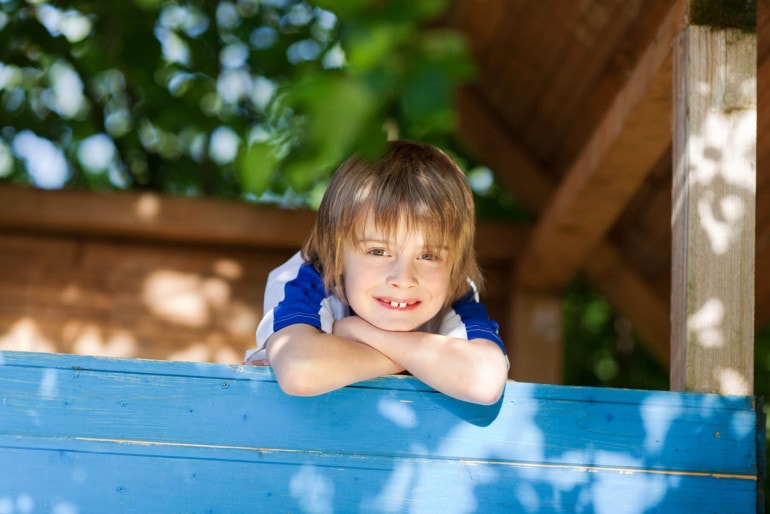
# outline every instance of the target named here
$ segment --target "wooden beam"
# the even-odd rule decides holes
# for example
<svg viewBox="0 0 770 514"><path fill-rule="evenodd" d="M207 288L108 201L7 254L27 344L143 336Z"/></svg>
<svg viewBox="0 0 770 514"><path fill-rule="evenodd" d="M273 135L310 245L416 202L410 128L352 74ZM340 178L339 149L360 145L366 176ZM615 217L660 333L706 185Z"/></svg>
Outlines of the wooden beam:
<svg viewBox="0 0 770 514"><path fill-rule="evenodd" d="M675 105L672 268L672 352L671 387L675 390L749 395L753 393L754 283L757 91L756 34L741 29L688 25L678 39L675 50ZM721 5L725 2L692 1L692 7L706 4ZM752 2L734 2L736 6Z"/></svg>
<svg viewBox="0 0 770 514"><path fill-rule="evenodd" d="M519 289L512 292L510 303L510 329L507 334L506 343L509 352L510 366L510 377L516 381L555 384L563 382L563 320L561 296Z"/></svg>
<svg viewBox="0 0 770 514"><path fill-rule="evenodd" d="M67 232L82 234L109 234L115 237L162 239L171 241L285 247L301 245L315 217L315 212L308 210L287 210L276 207L205 198L172 197L149 192L99 192L67 189L52 191L12 186L0 186L0 227L24 231Z"/></svg>
<svg viewBox="0 0 770 514"><path fill-rule="evenodd" d="M99 192L76 190L64 190L50 191L12 186L0 186L0 228L18 231L91 235L104 235L121 238L162 239L166 241L208 244L231 244L277 248L299 248L314 222L315 212L308 209L284 209L273 206L249 204L243 202L206 198L173 197L154 193L120 192ZM511 223L483 222L477 226L476 249L480 259L492 261L510 261L527 236L528 229Z"/></svg>
<svg viewBox="0 0 770 514"><path fill-rule="evenodd" d="M500 184L536 213L544 209L555 188L544 173L509 136L508 132L493 112L473 89L467 88L459 92L456 104L463 129L460 135L467 148L495 171ZM632 321L643 341L663 365L669 365L669 311L667 299L661 299L636 271L623 261L619 251L610 242L600 241L586 264L586 269L590 283L611 302L613 306ZM518 350L513 345L522 334L527 332L526 327L512 328L503 336L510 346L509 350L514 355ZM512 297L509 319L516 319L516 300Z"/></svg>
<svg viewBox="0 0 770 514"><path fill-rule="evenodd" d="M684 18L684 2L678 1L672 3L655 36L638 61L622 88L573 163L541 216L528 245L521 254L516 280L530 288L554 291L564 288L590 257L591 253L610 229L660 157L666 152L670 144L671 46Z"/></svg>

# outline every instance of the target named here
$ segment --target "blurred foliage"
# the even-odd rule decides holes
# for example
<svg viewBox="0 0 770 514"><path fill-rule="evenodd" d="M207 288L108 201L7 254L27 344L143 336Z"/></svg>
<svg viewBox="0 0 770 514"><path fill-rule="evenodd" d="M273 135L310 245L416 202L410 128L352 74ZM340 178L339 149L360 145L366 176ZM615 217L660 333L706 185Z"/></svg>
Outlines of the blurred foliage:
<svg viewBox="0 0 770 514"><path fill-rule="evenodd" d="M427 140L447 148L455 122L451 99L453 87L472 77L473 67L462 36L432 23L447 7L445 0L393 0L323 0L315 2L292 0L127 0L115 3L96 0L0 0L0 174L5 180L44 187L145 188L177 194L235 197L291 203L317 203L335 167L353 151L376 152L389 136Z"/></svg>
<svg viewBox="0 0 770 514"><path fill-rule="evenodd" d="M575 280L564 296L564 311L565 355L564 384L625 388L664 390L669 389L669 371L662 367L640 341L629 320L615 312L605 300L594 292L581 280Z"/></svg>

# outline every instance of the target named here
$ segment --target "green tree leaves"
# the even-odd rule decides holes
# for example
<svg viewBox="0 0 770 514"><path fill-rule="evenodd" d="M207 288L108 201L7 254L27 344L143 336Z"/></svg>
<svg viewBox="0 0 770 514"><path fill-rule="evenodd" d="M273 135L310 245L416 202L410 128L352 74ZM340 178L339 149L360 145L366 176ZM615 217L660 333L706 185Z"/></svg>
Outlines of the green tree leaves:
<svg viewBox="0 0 770 514"><path fill-rule="evenodd" d="M11 155L0 174L4 179L44 186L15 144L22 133L49 141L65 163L59 182L61 186L112 188L138 187L182 194L233 196L257 200L304 197L311 206L338 164L354 151L376 152L388 136L424 139L438 143L446 141L454 127L452 90L473 75L464 39L454 32L429 26L447 7L443 0L377 2L341 0L245 0L202 2L195 0L137 0L111 3L92 0L46 1L0 0L0 140Z"/></svg>

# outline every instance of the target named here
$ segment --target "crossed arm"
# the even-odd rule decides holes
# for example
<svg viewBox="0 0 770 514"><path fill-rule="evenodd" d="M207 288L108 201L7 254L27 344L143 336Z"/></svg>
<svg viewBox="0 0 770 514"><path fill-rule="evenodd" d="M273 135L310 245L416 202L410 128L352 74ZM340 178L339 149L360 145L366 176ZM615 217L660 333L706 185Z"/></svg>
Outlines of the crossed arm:
<svg viewBox="0 0 770 514"><path fill-rule="evenodd" d="M442 393L466 401L482 404L494 404L501 396L507 376L507 362L502 352L494 342L484 339L467 340L422 332L392 332L377 328L357 316L349 316L334 323L333 333L327 334L309 325L299 324L288 326L274 333L267 342L268 359L281 388L288 394L306 396L321 394L363 380L406 371Z"/></svg>

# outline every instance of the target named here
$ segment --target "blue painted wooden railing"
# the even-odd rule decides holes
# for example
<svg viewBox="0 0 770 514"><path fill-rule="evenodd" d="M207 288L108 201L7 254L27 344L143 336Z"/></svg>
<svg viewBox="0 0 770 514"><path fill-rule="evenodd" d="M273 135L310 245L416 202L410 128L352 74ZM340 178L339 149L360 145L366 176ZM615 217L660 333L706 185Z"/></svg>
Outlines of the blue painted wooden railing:
<svg viewBox="0 0 770 514"><path fill-rule="evenodd" d="M753 398L509 383L499 404L487 408L451 399L410 377L383 377L314 398L288 397L280 391L269 368L174 362L123 360L52 354L0 352L0 513L100 513L317 512L391 512L464 513L468 512L707 513L755 512L758 507L758 476L763 467L764 424L758 422L758 406Z"/></svg>

